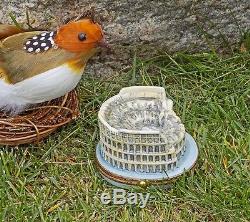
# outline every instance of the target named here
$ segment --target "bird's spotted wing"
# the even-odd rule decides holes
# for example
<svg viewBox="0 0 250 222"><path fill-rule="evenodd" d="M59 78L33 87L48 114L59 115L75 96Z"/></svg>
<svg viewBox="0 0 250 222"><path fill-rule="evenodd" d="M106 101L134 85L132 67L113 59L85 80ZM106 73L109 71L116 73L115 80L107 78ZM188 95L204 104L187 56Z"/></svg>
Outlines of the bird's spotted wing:
<svg viewBox="0 0 250 222"><path fill-rule="evenodd" d="M53 31L51 32L44 32L40 33L37 35L33 36L33 37L28 39L24 44L24 48L27 52L32 53L38 53L46 51L52 48L53 48L57 47L54 41L54 38L56 34L57 33Z"/></svg>
<svg viewBox="0 0 250 222"><path fill-rule="evenodd" d="M42 73L59 66L63 64L68 61L75 59L76 55L75 53L71 53L65 50L61 49L57 49L51 48L48 51L44 50L39 53L28 53L26 43L35 36L39 35L44 32L25 32L27 33L22 33L6 38L2 43L0 47L0 68L5 71L5 75L10 83L14 84ZM43 44L40 42L41 46Z"/></svg>

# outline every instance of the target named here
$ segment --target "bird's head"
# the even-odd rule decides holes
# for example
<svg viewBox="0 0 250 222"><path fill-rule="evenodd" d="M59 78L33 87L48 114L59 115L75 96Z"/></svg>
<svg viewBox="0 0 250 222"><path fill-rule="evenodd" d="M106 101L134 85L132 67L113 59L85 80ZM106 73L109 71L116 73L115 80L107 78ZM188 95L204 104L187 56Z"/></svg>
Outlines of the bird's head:
<svg viewBox="0 0 250 222"><path fill-rule="evenodd" d="M55 44L59 47L71 52L78 53L84 52L87 53L93 51L96 47L101 46L105 46L104 37L103 32L101 26L90 19L83 19L81 20L76 21L68 22L70 23L64 25L59 28L54 38Z"/></svg>

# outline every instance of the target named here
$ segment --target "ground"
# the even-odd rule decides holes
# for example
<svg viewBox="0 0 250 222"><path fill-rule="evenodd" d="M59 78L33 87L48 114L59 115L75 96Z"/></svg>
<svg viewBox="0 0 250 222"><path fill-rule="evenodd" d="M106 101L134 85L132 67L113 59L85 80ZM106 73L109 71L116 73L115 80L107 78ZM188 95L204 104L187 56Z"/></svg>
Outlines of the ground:
<svg viewBox="0 0 250 222"><path fill-rule="evenodd" d="M153 58L141 60L135 56L132 68L124 71L115 76L100 78L88 76L84 78L78 88L82 116L79 119L51 136L45 141L39 145L33 145L11 148L2 146L0 154L0 217L2 221L141 221L250 221L249 201L250 193L249 186L250 114L249 110L250 96L250 53L235 53L229 56L221 56L214 53L204 53L191 55L179 53L174 55L162 54ZM103 192L112 192L113 188L100 177L95 165L95 147L98 141L98 134L97 113L100 106L106 99L118 93L121 88L129 85L155 85L165 87L168 96L174 101L174 109L185 125L186 129L197 141L199 148L199 157L196 167L173 183L171 190L165 190L156 187L146 190L156 198L150 201L144 209L134 206L127 205L119 206L101 204L100 197Z"/></svg>

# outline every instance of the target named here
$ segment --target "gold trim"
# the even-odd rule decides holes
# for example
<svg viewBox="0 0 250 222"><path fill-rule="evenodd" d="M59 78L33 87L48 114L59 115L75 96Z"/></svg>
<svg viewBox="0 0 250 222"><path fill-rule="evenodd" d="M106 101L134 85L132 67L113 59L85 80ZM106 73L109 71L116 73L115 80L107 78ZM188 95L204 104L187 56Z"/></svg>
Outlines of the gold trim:
<svg viewBox="0 0 250 222"><path fill-rule="evenodd" d="M139 180L123 177L119 175L115 174L112 173L105 169L104 168L99 162L97 158L96 159L97 167L100 171L101 174L109 179L114 181L120 183L128 185L134 185L146 188L151 185L164 185L175 182L182 174L172 178L168 179L150 180ZM196 164L195 164L189 169L191 170L193 169Z"/></svg>

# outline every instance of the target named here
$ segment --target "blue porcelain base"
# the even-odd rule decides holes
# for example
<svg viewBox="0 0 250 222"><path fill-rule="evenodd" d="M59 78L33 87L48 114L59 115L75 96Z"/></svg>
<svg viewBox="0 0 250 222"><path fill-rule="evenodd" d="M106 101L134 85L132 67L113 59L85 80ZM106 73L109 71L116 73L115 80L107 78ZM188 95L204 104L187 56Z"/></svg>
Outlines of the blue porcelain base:
<svg viewBox="0 0 250 222"><path fill-rule="evenodd" d="M96 154L97 162L101 171L101 173L105 180L114 185L119 187L126 188L129 186L128 185L140 185L140 181L145 181L149 184L154 181L156 185L158 180L160 185L163 181L165 182L170 181L174 179L182 174L186 171L190 170L194 165L198 157L198 148L196 142L190 134L186 133L185 140L185 151L183 155L178 162L177 166L173 169L160 173L144 173L125 170L117 169L119 168L114 167L104 159L101 155L101 149L100 144L97 145L96 150ZM106 176L110 174L112 176ZM135 181L139 181L137 184ZM124 180L125 182L120 182ZM129 182L133 181L135 182Z"/></svg>

